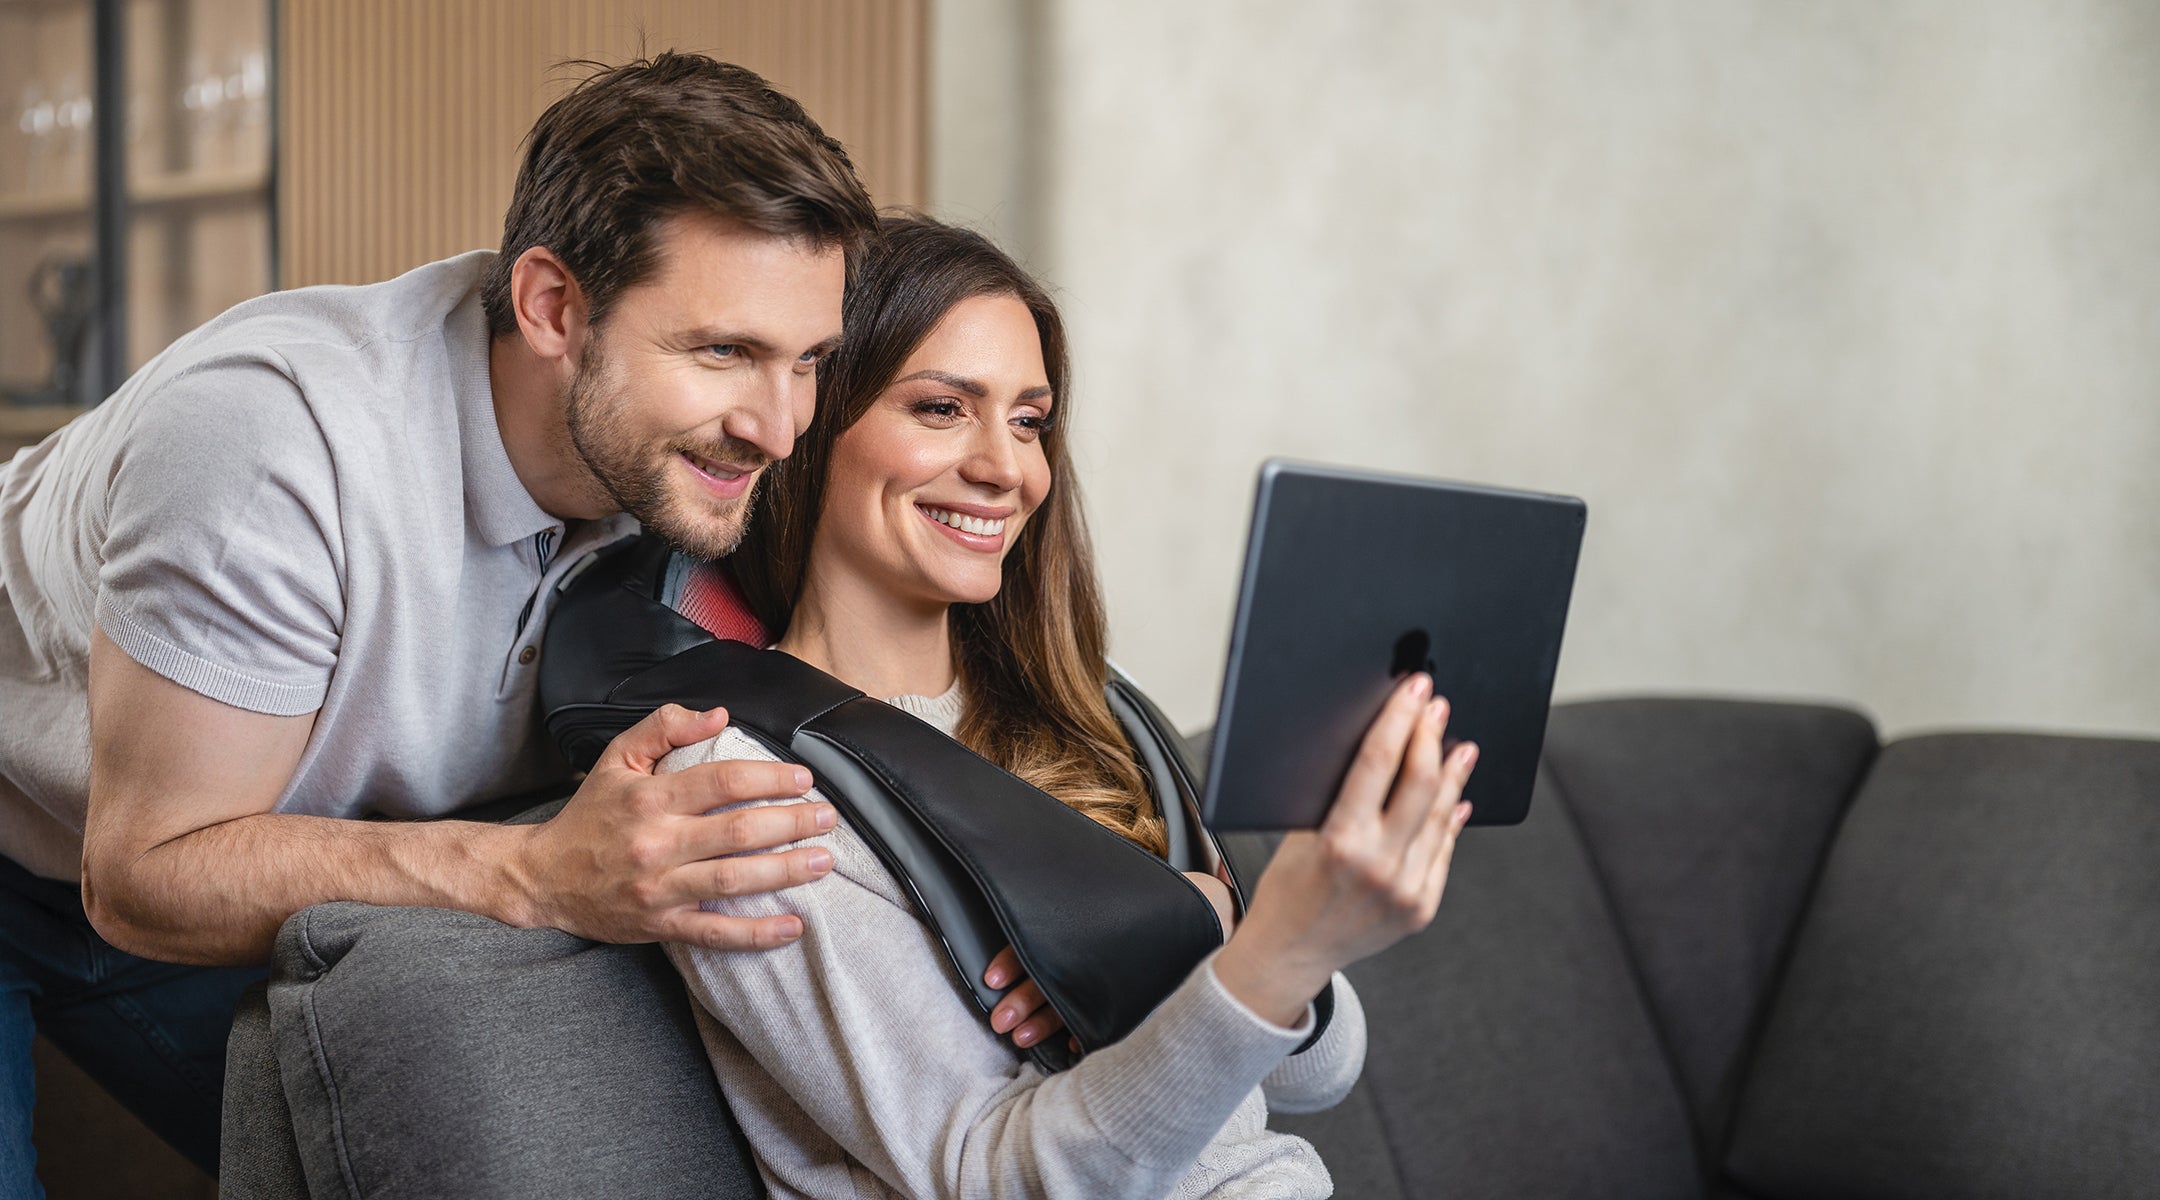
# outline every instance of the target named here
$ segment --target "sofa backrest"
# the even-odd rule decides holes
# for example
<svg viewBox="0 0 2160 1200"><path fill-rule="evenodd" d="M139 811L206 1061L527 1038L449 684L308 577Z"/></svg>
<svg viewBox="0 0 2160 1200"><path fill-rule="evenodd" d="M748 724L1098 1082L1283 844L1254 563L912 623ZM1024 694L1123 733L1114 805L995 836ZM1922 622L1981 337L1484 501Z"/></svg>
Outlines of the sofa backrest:
<svg viewBox="0 0 2160 1200"><path fill-rule="evenodd" d="M1737 1184L1768 1200L1834 1195L1882 1197L2142 1197L2160 1194L2160 742L1990 734L1925 737L1886 747L1845 821L1800 934L1741 1098L1727 1167Z"/></svg>
<svg viewBox="0 0 2160 1200"><path fill-rule="evenodd" d="M1845 802L1877 749L1872 726L1852 711L1814 706L1683 700L1632 700L1559 706L1553 713L1538 792L1523 826L1467 832L1435 927L1351 971L1369 1013L1372 1041L1365 1077L1348 1103L1328 1113L1274 1120L1318 1144L1344 1196L1634 1197L1708 1195L1738 1075L1764 1000Z"/></svg>
<svg viewBox="0 0 2160 1200"><path fill-rule="evenodd" d="M1701 1146L1710 1157L1724 1144L1738 1087L1761 1015L1842 815L1878 752L1877 732L1866 718L1850 710L1823 706L1702 699L1632 699L1566 705L1556 711L1544 758L1579 828L1686 1099Z"/></svg>

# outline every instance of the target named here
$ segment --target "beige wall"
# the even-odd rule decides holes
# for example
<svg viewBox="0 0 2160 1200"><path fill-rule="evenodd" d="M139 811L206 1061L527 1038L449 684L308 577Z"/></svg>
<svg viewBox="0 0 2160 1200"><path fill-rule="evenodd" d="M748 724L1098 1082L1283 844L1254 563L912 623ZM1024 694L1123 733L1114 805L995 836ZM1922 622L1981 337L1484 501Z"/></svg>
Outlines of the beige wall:
<svg viewBox="0 0 2160 1200"><path fill-rule="evenodd" d="M1252 475L1263 455L1284 454L1575 492L1593 515L1561 677L1565 695L1671 690L1847 698L1895 730L1977 723L2160 732L2160 5L2099 0L1882 3L1680 2L1294 3L1246 0L943 0L933 27L933 198L945 212L989 219L1058 284L1076 339L1077 442L1114 608L1114 652L1188 724L1212 712ZM1012 81L997 106L989 62Z"/></svg>

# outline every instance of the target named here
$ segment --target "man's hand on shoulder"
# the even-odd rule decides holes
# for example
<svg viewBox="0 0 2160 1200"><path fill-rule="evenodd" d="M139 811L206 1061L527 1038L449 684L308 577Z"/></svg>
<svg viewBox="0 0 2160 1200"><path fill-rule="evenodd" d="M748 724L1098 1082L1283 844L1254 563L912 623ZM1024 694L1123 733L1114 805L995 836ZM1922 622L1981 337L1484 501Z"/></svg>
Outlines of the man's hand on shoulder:
<svg viewBox="0 0 2160 1200"><path fill-rule="evenodd" d="M811 772L797 764L746 760L715 761L670 774L654 773L670 751L715 737L726 728L726 712L717 709L700 713L670 704L616 737L564 809L544 824L519 828L525 839L505 864L516 907L506 919L518 924L556 927L591 939L614 942L674 941L719 950L771 949L802 936L801 919L791 915L746 920L701 910L705 899L776 890L820 878L832 869L831 854L821 847L800 847L777 854L751 853L814 837L834 826L835 810L827 803L770 805L713 812L743 801L800 798L813 786Z"/></svg>

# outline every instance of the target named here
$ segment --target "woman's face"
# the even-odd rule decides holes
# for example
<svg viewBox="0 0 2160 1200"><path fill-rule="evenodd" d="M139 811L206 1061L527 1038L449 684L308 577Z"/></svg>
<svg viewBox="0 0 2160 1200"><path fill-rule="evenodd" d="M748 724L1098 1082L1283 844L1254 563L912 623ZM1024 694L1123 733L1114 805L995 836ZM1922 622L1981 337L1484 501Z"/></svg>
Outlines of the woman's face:
<svg viewBox="0 0 2160 1200"><path fill-rule="evenodd" d="M890 595L934 605L986 602L1000 590L1003 559L1052 487L1051 471L1041 440L1053 407L1037 326L1026 305L1010 294L965 299L946 313L858 421L835 441L813 552Z"/></svg>

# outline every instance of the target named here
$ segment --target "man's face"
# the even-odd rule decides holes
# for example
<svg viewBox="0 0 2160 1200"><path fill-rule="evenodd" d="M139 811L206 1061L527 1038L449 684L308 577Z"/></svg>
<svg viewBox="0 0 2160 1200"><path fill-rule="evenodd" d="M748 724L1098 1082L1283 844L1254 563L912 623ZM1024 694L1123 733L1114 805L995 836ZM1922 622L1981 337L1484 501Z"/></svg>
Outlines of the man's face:
<svg viewBox="0 0 2160 1200"><path fill-rule="evenodd" d="M653 533L693 556L715 559L731 551L740 539L757 481L767 465L786 456L814 412L816 367L840 339L845 266L840 248L821 249L704 214L685 214L665 221L655 233L658 267L651 278L622 292L586 341L565 401L566 426L574 451L609 498Z"/></svg>

